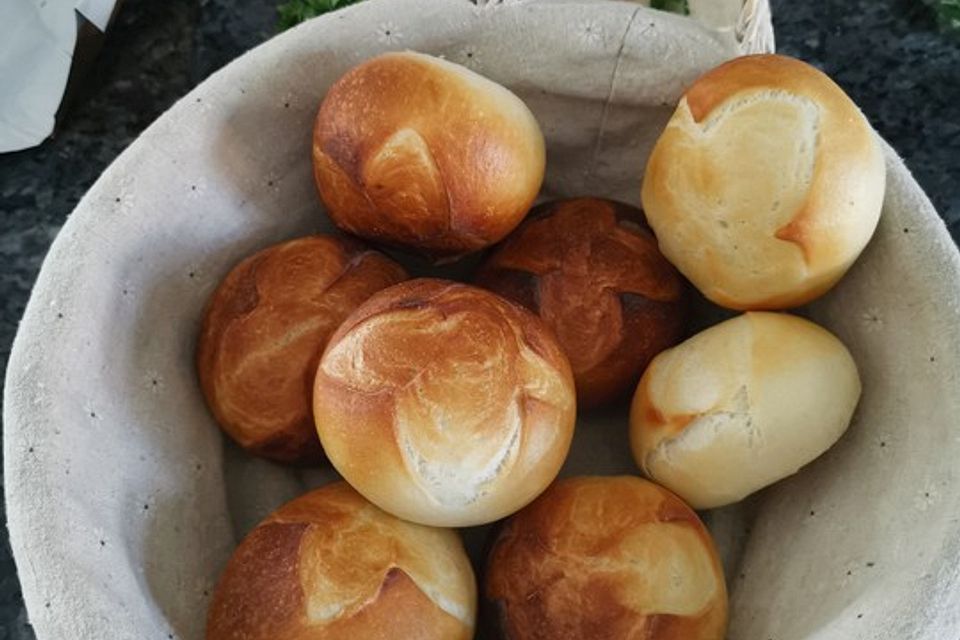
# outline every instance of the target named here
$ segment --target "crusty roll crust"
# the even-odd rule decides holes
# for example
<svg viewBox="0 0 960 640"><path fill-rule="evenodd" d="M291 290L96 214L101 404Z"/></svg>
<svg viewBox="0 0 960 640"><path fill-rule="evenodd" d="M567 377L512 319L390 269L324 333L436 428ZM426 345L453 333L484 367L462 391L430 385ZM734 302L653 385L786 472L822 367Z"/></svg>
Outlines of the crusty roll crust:
<svg viewBox="0 0 960 640"><path fill-rule="evenodd" d="M832 446L848 427L862 390L856 365L847 348L832 334L808 320L786 314L751 312L713 326L656 357L645 372L635 394L629 418L633 456L646 475L675 492L696 508L712 508L735 502L760 489L794 473Z"/></svg>
<svg viewBox="0 0 960 640"><path fill-rule="evenodd" d="M640 210L622 203L595 198L582 198L545 203L534 209L530 217L493 253L478 273L476 283L532 310L553 330L570 361L576 384L578 407L592 408L615 399L632 390L652 357L682 338L685 310L685 282L673 266L662 256Z"/></svg>
<svg viewBox="0 0 960 640"><path fill-rule="evenodd" d="M348 314L373 293L408 277L400 265L353 240L320 235L304 237L272 246L244 259L226 276L208 303L197 347L197 369L208 405L224 431L248 451L281 462L308 464L321 462L323 455L312 420L310 399L315 371L327 339Z"/></svg>
<svg viewBox="0 0 960 640"><path fill-rule="evenodd" d="M318 190L332 220L343 229L368 239L419 251L435 258L454 257L481 249L505 237L521 220L535 199L543 179L545 164L544 140L536 120L524 103L507 89L459 65L417 52L383 54L353 68L332 86L318 111L313 139L314 172Z"/></svg>
<svg viewBox="0 0 960 640"><path fill-rule="evenodd" d="M489 292L466 285L432 278L407 281L375 295L352 314L331 338L317 372L314 395L314 415L323 447L335 467L358 491L381 508L407 520L440 526L468 526L496 520L526 505L555 478L569 450L575 419L575 393L569 364L547 328L531 313Z"/></svg>
<svg viewBox="0 0 960 640"><path fill-rule="evenodd" d="M578 477L557 482L529 506L510 519L491 550L485 582L485 594L498 610L502 639L515 640L724 640L727 616L727 597L722 568L712 539L695 513L676 496L646 480L630 476L612 477Z"/></svg>
<svg viewBox="0 0 960 640"><path fill-rule="evenodd" d="M476 613L476 586L471 566L457 533L401 521L369 503L342 481L311 492L281 507L255 528L238 547L220 579L209 612L206 640L378 640L390 638L425 640L466 640L473 637Z"/></svg>
<svg viewBox="0 0 960 640"><path fill-rule="evenodd" d="M877 226L885 189L885 165L875 134L857 107L829 77L806 63L776 54L737 58L705 74L688 90L650 156L642 188L643 206L665 256L713 302L734 309L781 309L801 305L823 294L839 280L865 247Z"/></svg>

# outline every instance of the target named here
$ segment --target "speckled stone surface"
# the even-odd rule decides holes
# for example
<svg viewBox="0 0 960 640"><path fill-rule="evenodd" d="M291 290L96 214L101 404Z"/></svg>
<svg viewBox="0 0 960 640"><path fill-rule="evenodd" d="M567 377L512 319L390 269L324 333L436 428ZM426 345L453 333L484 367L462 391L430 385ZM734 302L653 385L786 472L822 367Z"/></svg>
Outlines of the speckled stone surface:
<svg viewBox="0 0 960 640"><path fill-rule="evenodd" d="M75 204L109 162L159 114L202 79L240 53L274 34L276 0L168 0L161 2L126 0L82 96L69 112L55 138L34 150L0 156L0 369L5 369L11 342L33 282L47 248ZM899 150L960 241L960 128L960 38L951 39L936 32L934 21L918 0L830 0L814 4L773 0L779 50L806 59L830 73L861 106L879 131ZM5 536L0 545L0 640L21 640L33 637L23 611L18 583Z"/></svg>

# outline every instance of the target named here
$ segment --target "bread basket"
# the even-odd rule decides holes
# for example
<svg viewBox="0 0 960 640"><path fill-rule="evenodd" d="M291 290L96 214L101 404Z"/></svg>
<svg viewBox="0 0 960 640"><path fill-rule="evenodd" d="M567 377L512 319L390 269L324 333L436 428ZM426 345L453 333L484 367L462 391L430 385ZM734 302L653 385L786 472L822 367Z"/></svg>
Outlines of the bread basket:
<svg viewBox="0 0 960 640"><path fill-rule="evenodd" d="M44 263L11 354L4 399L6 497L11 538L30 617L40 639L201 639L212 585L239 537L276 505L333 477L329 471L292 471L249 458L225 442L206 411L193 370L194 341L203 304L221 277L240 258L275 241L329 228L314 192L309 159L311 120L327 86L348 67L383 50L416 49L458 61L512 88L536 113L548 141L548 172L543 197L591 194L637 203L643 162L684 87L705 69L739 54L773 49L768 2L690 1L694 20L623 2L558 1L370 0L293 29L244 55L192 91L152 125L108 168L70 216ZM725 553L732 598L731 640L846 640L854 638L944 640L960 633L960 490L957 380L960 363L960 258L936 212L893 150L885 146L889 176L881 226L865 254L835 290L804 311L842 337L860 364L865 392L853 426L837 446L807 469L741 505L707 515ZM627 454L625 408L584 417L565 474L635 472ZM482 547L484 530L465 531L469 546Z"/></svg>

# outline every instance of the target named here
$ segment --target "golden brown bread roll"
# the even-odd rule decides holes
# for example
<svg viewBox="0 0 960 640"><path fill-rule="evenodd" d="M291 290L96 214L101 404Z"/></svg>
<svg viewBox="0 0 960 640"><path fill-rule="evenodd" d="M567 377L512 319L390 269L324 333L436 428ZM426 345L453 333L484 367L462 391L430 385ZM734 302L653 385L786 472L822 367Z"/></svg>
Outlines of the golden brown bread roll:
<svg viewBox="0 0 960 640"><path fill-rule="evenodd" d="M634 398L630 416L632 449L636 460L647 476L672 490L696 508L712 508L735 502L758 490L793 473L828 449L847 429L862 390L856 365L846 347L831 333L809 321L787 314L751 312L714 326L656 357L643 375Z"/></svg>
<svg viewBox="0 0 960 640"><path fill-rule="evenodd" d="M633 389L642 372L653 356L677 342L682 335L685 307L683 278L658 251L656 240L647 227L641 211L628 205L598 198L580 198L543 204L504 242L482 267L476 280L479 285L523 305L539 315L555 333L571 364L576 384L578 407L589 408L608 402Z"/></svg>
<svg viewBox="0 0 960 640"><path fill-rule="evenodd" d="M468 526L496 520L524 506L555 478L569 450L575 419L575 393L569 364L547 328L535 315L489 292L449 281L421 279L398 284L373 296L345 321L331 338L317 372L314 396L314 413L320 438L332 464L360 493L385 510L410 521L440 526Z"/></svg>
<svg viewBox="0 0 960 640"><path fill-rule="evenodd" d="M877 225L884 195L886 166L874 132L858 108L829 77L806 63L783 56L759 55L737 58L705 74L687 91L651 154L643 181L642 204L664 254L702 293L719 305L737 309L782 309L803 304L826 292L840 279L865 247Z"/></svg>
<svg viewBox="0 0 960 640"><path fill-rule="evenodd" d="M220 579L208 615L206 640L381 640L385 638L455 640L472 638L476 614L476 586L471 566L457 533L401 521L369 503L342 481L316 490L281 507L257 526L237 548Z"/></svg>
<svg viewBox="0 0 960 640"><path fill-rule="evenodd" d="M525 104L507 89L459 65L423 54L407 52L383 54L352 69L332 86L318 111L313 139L314 173L318 190L332 220L343 229L368 239L420 251L434 258L453 257L479 250L501 239L519 223L536 197L543 179L545 163L544 142L538 124Z"/></svg>
<svg viewBox="0 0 960 640"><path fill-rule="evenodd" d="M328 337L346 316L373 293L408 277L400 265L352 240L319 235L301 238L272 246L241 261L223 280L208 303L197 347L197 369L208 405L224 431L248 451L281 462L309 464L322 461L323 455L312 419L310 398L315 370Z"/></svg>
<svg viewBox="0 0 960 640"><path fill-rule="evenodd" d="M584 477L562 480L509 520L491 550L485 581L485 595L498 608L502 637L515 640L724 640L727 616L727 597L722 568L712 539L694 512L676 496L655 484L634 476Z"/></svg>

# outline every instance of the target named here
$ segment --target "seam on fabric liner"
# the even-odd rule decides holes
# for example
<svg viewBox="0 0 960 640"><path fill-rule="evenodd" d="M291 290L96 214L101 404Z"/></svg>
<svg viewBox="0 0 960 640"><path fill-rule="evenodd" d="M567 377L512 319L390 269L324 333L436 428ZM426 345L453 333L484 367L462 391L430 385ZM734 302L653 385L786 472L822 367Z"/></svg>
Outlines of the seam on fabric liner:
<svg viewBox="0 0 960 640"><path fill-rule="evenodd" d="M607 94L604 101L598 130L589 168L586 175L593 176L599 156L609 114L610 106L616 87L627 39L636 21L637 16L645 9L641 5L633 11L621 38L609 84ZM641 32L641 36L655 26L651 24Z"/></svg>

